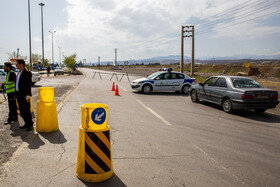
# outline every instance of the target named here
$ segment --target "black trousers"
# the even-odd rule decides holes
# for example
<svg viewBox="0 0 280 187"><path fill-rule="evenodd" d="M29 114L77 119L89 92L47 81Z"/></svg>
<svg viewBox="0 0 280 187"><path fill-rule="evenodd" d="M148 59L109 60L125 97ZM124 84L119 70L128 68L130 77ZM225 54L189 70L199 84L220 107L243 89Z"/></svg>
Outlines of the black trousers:
<svg viewBox="0 0 280 187"><path fill-rule="evenodd" d="M18 120L17 109L15 95L15 93L8 93L7 96L8 96L8 100L9 112L8 121L16 121Z"/></svg>
<svg viewBox="0 0 280 187"><path fill-rule="evenodd" d="M28 127L29 127L33 126L32 115L30 111L30 102L27 102L26 97L25 95L21 95L17 93L16 92L16 96L20 111L21 116L23 119L25 123L24 125Z"/></svg>

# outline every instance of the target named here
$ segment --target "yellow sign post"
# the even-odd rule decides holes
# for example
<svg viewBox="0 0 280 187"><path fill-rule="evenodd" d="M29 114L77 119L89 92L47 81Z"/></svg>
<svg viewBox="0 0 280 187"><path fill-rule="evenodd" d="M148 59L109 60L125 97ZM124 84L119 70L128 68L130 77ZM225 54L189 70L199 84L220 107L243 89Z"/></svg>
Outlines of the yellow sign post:
<svg viewBox="0 0 280 187"><path fill-rule="evenodd" d="M245 66L247 68L248 68L252 65L250 64L252 63L249 62L245 63L244 67Z"/></svg>
<svg viewBox="0 0 280 187"><path fill-rule="evenodd" d="M77 177L86 182L101 182L106 180L112 177L113 173L113 169L110 138L110 128L107 122L108 105L104 104L94 103L86 104L81 106L81 119L82 123L79 129L79 141L77 162L76 173Z"/></svg>

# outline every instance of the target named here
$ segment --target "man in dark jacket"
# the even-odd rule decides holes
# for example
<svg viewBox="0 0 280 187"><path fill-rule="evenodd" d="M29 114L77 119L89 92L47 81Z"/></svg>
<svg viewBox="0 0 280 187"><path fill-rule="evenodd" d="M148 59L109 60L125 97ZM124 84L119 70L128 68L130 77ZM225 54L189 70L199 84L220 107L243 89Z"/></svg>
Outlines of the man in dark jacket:
<svg viewBox="0 0 280 187"><path fill-rule="evenodd" d="M6 120L5 124L9 124L13 122L11 121L18 121L17 111L16 106L15 92L15 88L16 74L13 72L12 67L12 63L10 62L5 62L4 65L4 70L7 74L6 79L4 86L6 92L8 97L9 113L9 115L7 121Z"/></svg>
<svg viewBox="0 0 280 187"><path fill-rule="evenodd" d="M32 116L30 110L30 97L32 96L31 91L32 80L32 76L31 72L26 70L25 67L25 61L22 59L17 59L17 65L16 63L17 69L21 70L20 71L17 75L16 82L16 96L20 111L21 115L24 120L25 123L24 126L21 126L20 129L25 129L28 131L34 130L33 129L33 125Z"/></svg>

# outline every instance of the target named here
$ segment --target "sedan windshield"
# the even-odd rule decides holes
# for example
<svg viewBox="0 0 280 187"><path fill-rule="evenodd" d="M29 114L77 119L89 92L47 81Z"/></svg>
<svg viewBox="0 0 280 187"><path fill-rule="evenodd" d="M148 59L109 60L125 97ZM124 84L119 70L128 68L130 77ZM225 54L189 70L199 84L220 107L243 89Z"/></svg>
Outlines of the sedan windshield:
<svg viewBox="0 0 280 187"><path fill-rule="evenodd" d="M262 88L263 86L259 83L256 81L252 79L246 78L231 78L231 80L233 84L234 87L237 88Z"/></svg>
<svg viewBox="0 0 280 187"><path fill-rule="evenodd" d="M162 73L163 72L158 72L154 73L148 76L147 78L149 79L153 79L157 77L158 75Z"/></svg>

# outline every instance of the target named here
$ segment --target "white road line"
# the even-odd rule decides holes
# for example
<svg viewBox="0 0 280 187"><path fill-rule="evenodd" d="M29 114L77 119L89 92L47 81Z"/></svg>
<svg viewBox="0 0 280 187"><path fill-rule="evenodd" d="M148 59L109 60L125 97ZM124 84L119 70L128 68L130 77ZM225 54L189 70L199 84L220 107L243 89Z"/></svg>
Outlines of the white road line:
<svg viewBox="0 0 280 187"><path fill-rule="evenodd" d="M169 126L173 125L170 123L162 117L157 113L150 108L143 104L140 100L136 99L136 101L140 104L146 109L149 111L155 116L159 119L164 123Z"/></svg>
<svg viewBox="0 0 280 187"><path fill-rule="evenodd" d="M240 179L235 175L233 174L227 169L212 157L201 148L195 144L193 143L192 143L194 147L204 154L204 155L215 163L218 167L222 168L222 170L223 170L230 175L239 182L243 185L248 186L245 182Z"/></svg>
<svg viewBox="0 0 280 187"><path fill-rule="evenodd" d="M118 85L122 90L127 91L125 88L119 85Z"/></svg>

